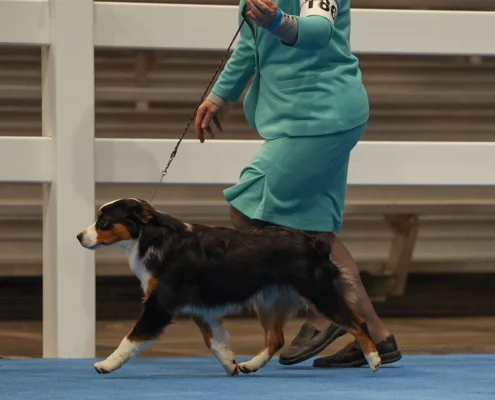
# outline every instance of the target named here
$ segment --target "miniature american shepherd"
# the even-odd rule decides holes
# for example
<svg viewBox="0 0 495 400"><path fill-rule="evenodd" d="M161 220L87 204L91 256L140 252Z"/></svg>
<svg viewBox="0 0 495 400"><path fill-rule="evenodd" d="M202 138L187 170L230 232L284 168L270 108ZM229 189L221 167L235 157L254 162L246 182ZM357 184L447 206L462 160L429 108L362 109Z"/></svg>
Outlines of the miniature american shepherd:
<svg viewBox="0 0 495 400"><path fill-rule="evenodd" d="M156 210L144 200L128 198L109 202L100 208L96 221L76 236L83 248L91 250L118 246L125 252L131 269L140 282L144 294L141 313L135 325L123 339L115 351L104 360L93 365L98 373L109 373L116 370L149 346L179 314L190 315L198 326L205 343L229 376L252 373L265 366L284 344L283 325L303 308L309 308L333 321L355 337L365 355L370 368L375 371L380 367L381 361L364 321L356 312L356 295L355 284L346 272L345 266L338 266L331 261L331 250L328 243L301 231L272 226L257 229L241 230L184 223L165 213ZM265 332L264 346L258 354L248 361L238 363L229 345L228 334L222 326L222 318L244 310L246 306L255 311Z"/></svg>

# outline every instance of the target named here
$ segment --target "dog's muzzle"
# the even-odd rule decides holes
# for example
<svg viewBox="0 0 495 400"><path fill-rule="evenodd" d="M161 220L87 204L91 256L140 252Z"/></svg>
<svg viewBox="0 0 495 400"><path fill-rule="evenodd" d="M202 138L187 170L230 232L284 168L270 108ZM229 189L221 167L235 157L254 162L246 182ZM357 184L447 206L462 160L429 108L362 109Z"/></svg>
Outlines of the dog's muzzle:
<svg viewBox="0 0 495 400"><path fill-rule="evenodd" d="M91 249L95 249L97 246L97 233L94 224L84 230L77 235L77 238L80 243L84 248Z"/></svg>

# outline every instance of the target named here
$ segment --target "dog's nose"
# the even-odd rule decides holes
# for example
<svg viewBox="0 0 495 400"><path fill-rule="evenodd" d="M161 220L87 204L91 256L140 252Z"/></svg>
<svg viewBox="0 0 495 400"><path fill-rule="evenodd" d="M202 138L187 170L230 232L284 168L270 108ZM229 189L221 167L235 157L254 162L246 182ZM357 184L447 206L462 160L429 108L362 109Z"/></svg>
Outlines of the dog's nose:
<svg viewBox="0 0 495 400"><path fill-rule="evenodd" d="M78 238L79 242L81 242L83 238L83 234L82 232L77 235L77 240Z"/></svg>

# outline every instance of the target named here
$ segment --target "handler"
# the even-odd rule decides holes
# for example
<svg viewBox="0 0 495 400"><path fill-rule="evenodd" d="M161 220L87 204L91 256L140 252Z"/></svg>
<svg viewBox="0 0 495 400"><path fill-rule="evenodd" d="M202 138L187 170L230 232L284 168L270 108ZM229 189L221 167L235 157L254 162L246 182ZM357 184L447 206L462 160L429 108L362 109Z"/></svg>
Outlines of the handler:
<svg viewBox="0 0 495 400"><path fill-rule="evenodd" d="M341 230L346 192L348 166L350 153L364 133L369 116L368 96L364 87L358 61L350 50L350 0L250 0L241 0L239 8L239 24L246 15L246 22L241 30L238 44L211 92L198 110L195 123L197 137L203 143L205 130L212 136L211 120L222 131L217 113L227 102L237 102L250 80L254 78L244 101L244 110L247 121L265 141L251 163L242 170L238 184L224 191L224 196L231 206L232 223L236 229L273 224L315 233L330 242L333 262L348 266L359 286L358 312L364 318L384 364L395 362L401 358L394 336L386 329L376 313L361 282L357 265L351 255L336 235ZM281 354L280 363L287 365L296 364L317 355L336 339L346 333L337 326L318 316L310 316L288 349ZM367 363L357 342L352 342L342 350L331 356L316 359L312 365L319 368L358 367Z"/></svg>

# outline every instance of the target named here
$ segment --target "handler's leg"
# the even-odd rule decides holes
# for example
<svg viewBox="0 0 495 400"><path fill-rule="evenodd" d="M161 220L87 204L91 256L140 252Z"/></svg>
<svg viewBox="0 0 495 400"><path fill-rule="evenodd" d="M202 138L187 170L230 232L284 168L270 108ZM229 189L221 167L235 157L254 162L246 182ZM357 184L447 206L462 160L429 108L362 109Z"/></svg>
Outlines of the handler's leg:
<svg viewBox="0 0 495 400"><path fill-rule="evenodd" d="M401 354L397 347L395 339L385 327L376 313L372 304L362 283L357 265L351 254L335 234L325 234L322 239L329 240L332 251L332 260L338 264L345 264L355 280L358 290L357 312L366 320L370 334L378 349L383 364L394 362L401 358ZM280 364L291 365L299 363L317 355L338 338L347 332L324 318L314 314L309 316L302 328L289 347L280 356ZM366 365L366 360L358 344L353 342L335 355L316 360L314 365L320 367L341 367ZM232 225L239 230L255 227L262 227L269 224L262 221L250 219L232 206L230 210Z"/></svg>

